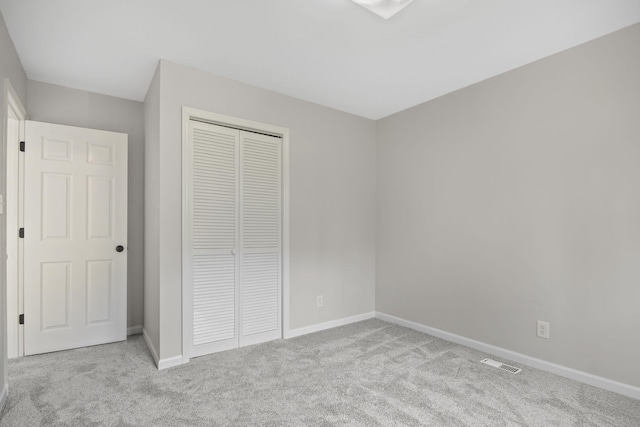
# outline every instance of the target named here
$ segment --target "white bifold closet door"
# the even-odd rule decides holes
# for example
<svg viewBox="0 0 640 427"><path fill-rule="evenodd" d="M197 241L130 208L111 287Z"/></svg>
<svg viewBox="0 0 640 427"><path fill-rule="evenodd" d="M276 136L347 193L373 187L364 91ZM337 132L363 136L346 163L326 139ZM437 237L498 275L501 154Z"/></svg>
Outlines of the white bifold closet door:
<svg viewBox="0 0 640 427"><path fill-rule="evenodd" d="M192 309L187 316L186 338L188 358L280 338L281 334L282 196L281 174L282 142L281 138L190 120L186 164L191 166L185 176L187 180L187 212L184 248L185 266L185 296Z"/></svg>

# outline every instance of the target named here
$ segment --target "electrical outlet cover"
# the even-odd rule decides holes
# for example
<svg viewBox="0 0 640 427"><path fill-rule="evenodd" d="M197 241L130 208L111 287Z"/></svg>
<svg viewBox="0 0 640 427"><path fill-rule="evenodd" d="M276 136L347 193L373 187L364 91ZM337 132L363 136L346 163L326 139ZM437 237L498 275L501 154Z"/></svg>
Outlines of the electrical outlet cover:
<svg viewBox="0 0 640 427"><path fill-rule="evenodd" d="M537 336L542 338L549 339L550 337L550 326L549 322L541 321L537 321Z"/></svg>

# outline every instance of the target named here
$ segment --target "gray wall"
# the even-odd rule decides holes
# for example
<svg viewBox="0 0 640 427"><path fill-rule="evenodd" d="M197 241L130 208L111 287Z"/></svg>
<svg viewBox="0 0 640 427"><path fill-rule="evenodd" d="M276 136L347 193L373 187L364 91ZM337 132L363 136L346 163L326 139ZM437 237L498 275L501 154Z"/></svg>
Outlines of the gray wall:
<svg viewBox="0 0 640 427"><path fill-rule="evenodd" d="M374 311L375 263L375 125L372 121L286 96L167 62L160 61L160 175L159 179L160 205L158 210L146 210L147 221L159 215L159 264L151 268L159 270L160 308L160 355L162 359L179 355L182 351L181 298L181 110L183 105L213 112L290 128L290 174L291 192L290 257L291 329ZM324 295L324 308L316 308L316 297L319 293Z"/></svg>
<svg viewBox="0 0 640 427"><path fill-rule="evenodd" d="M0 13L0 89L4 90L4 78L8 78L26 108L27 102L27 78L7 29L3 18ZM6 215L0 215L0 396L4 391L8 380L7 363L6 297ZM0 195L6 196L6 170L5 166L6 158L5 123L4 119L7 115L5 102L0 107L1 118L0 123L0 138L2 142L0 149L0 163L1 167L0 178ZM1 406L6 402L0 402Z"/></svg>
<svg viewBox="0 0 640 427"><path fill-rule="evenodd" d="M160 346L159 338L160 320L159 312L160 308L159 270L160 262L159 254L160 216L160 148L159 144L160 124L160 67L155 73L146 96L144 106L145 138L145 192L144 196L145 212L144 230L145 234L145 247L144 270L145 275L144 290L144 328L148 344L153 347L152 351L157 358Z"/></svg>
<svg viewBox="0 0 640 427"><path fill-rule="evenodd" d="M126 133L129 135L128 150L128 309L128 327L143 325L144 244L144 124L143 103L39 82L28 81L28 93L29 115L31 120Z"/></svg>
<svg viewBox="0 0 640 427"><path fill-rule="evenodd" d="M640 171L640 28L639 24L378 121L377 126L377 260L376 310L631 385L640 386ZM551 340L535 337L537 319L550 321Z"/></svg>
<svg viewBox="0 0 640 427"><path fill-rule="evenodd" d="M4 19L0 12L0 76L9 78L13 87L25 106L27 99L27 77L14 46L7 29Z"/></svg>

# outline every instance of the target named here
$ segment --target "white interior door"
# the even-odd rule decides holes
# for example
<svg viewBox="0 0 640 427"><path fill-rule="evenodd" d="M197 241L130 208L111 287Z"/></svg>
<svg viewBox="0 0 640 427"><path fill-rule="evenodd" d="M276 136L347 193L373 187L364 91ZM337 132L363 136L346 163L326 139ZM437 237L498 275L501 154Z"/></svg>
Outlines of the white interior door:
<svg viewBox="0 0 640 427"><path fill-rule="evenodd" d="M282 256L281 251L282 229L282 195L281 162L282 139L272 136L240 131L240 156L241 160L240 179L241 228L240 233L240 330L239 345L244 346L281 338L281 308Z"/></svg>
<svg viewBox="0 0 640 427"><path fill-rule="evenodd" d="M280 338L282 335L281 307L282 277L282 181L281 174L282 142L280 138L190 120L188 127L187 145L184 151L186 216L183 255L184 259L185 301L189 309L186 317L185 342L188 358Z"/></svg>
<svg viewBox="0 0 640 427"><path fill-rule="evenodd" d="M237 263L238 215L238 205L239 199L237 194L238 178L239 135L238 130L191 121L189 125L189 147L187 164L191 165L187 179L188 187L189 212L184 255L187 259L186 280L190 285L187 297L191 300L192 315L186 332L190 334L189 356L193 357L238 347L237 319L238 305L238 267Z"/></svg>
<svg viewBox="0 0 640 427"><path fill-rule="evenodd" d="M24 348L27 355L126 340L127 242L127 135L117 133L27 121L25 129L24 254Z"/></svg>

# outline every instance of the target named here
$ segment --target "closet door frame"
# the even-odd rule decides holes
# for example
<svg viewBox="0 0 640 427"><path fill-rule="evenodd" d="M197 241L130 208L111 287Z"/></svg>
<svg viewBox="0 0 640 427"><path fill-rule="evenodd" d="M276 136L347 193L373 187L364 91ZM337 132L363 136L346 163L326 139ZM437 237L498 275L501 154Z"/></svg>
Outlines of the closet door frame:
<svg viewBox="0 0 640 427"><path fill-rule="evenodd" d="M189 107L183 105L182 110L182 345L183 363L187 363L194 355L190 354L193 337L193 332L190 322L193 316L193 292L187 288L186 284L192 281L191 263L192 251L189 233L189 205L191 194L189 179L192 169L189 152L189 123L193 120L237 129L245 131L261 133L282 138L281 176L282 180L282 202L281 269L282 273L281 278L281 327L282 339L291 337L290 329L289 254L289 199L289 129L282 127L219 114Z"/></svg>

